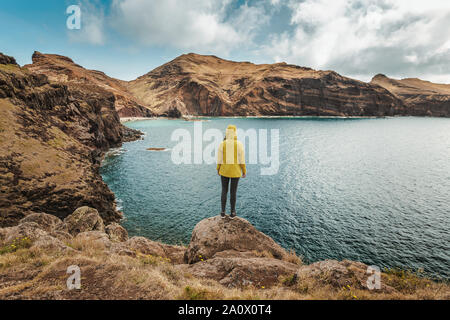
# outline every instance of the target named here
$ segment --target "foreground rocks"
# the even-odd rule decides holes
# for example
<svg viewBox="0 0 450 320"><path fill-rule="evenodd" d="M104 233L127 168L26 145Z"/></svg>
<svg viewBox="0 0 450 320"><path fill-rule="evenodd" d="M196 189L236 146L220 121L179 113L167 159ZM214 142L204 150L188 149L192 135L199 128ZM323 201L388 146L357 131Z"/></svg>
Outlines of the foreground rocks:
<svg viewBox="0 0 450 320"><path fill-rule="evenodd" d="M116 223L112 223L107 226L106 225L105 231L111 240L112 241L118 242L122 242L128 240L128 234L125 228L123 228L120 224Z"/></svg>
<svg viewBox="0 0 450 320"><path fill-rule="evenodd" d="M90 208L85 206L77 209L70 215L64 219L64 223L67 227L69 232L73 235L83 232L92 231L99 231L104 232L105 228L104 227L103 221L96 209Z"/></svg>
<svg viewBox="0 0 450 320"><path fill-rule="evenodd" d="M80 207L62 221L55 216L42 213L35 213L23 218L17 226L0 229L0 245L4 246L19 241L30 241L29 246L59 251L76 250L66 244L73 241L81 247L85 244L95 245L97 249L105 251L110 254L154 261L169 261L180 273L191 274L198 278L211 279L229 288L250 287L267 287L279 284L282 278L296 282L306 279L325 282L337 288L349 285L364 289L367 278L367 266L358 262L344 261L340 262L332 260L319 262L309 265L303 265L298 258L283 249L269 237L259 231L246 220L238 217L231 219L217 216L202 220L194 228L188 248L164 244L141 237L128 238L128 234L124 228L116 223L110 223L105 227L98 210L88 207ZM393 292L393 288L383 285L382 291Z"/></svg>
<svg viewBox="0 0 450 320"><path fill-rule="evenodd" d="M244 253L237 251L231 250L217 253L211 258L185 267L185 269L195 276L213 279L217 281L221 284L228 287L240 287L245 286L266 287L276 284L280 281L280 277L294 275L298 269L298 265L288 262L272 258L260 257L256 254L250 252Z"/></svg>
<svg viewBox="0 0 450 320"><path fill-rule="evenodd" d="M185 256L185 261L190 264L200 261L201 258L208 259L212 257L217 253L229 250L235 250L239 252L265 252L280 260L287 256L286 251L269 237L259 231L246 220L239 217L232 219L217 216L202 220L194 228L189 246Z"/></svg>
<svg viewBox="0 0 450 320"><path fill-rule="evenodd" d="M278 282L280 277L295 274L298 265L288 261L289 254L269 237L259 231L246 220L239 217L232 219L217 216L202 220L194 228L189 246L186 251L184 261L190 265L185 267L188 271L200 277L211 278L228 287L236 287L250 285L259 287L272 285Z"/></svg>
<svg viewBox="0 0 450 320"><path fill-rule="evenodd" d="M310 279L312 278L317 281L325 282L336 288L348 288L349 286L360 289L367 289L367 281L370 275L367 271L368 266L363 263L346 260L342 261L330 260L325 260L314 263L310 265L304 265L299 268L296 274L297 278L300 282L304 279ZM381 288L377 290L390 293L396 290L381 281L380 280Z"/></svg>
<svg viewBox="0 0 450 320"><path fill-rule="evenodd" d="M188 248L164 244L141 237L128 238L127 231L115 222L104 226L99 213L93 208L81 207L63 220L44 213L33 213L22 219L18 225L0 229L0 299L182 299L259 298L278 299L307 298L358 299L362 297L395 298L409 297L414 298L450 298L449 287L403 274L399 276L384 274L380 289L370 291L367 287L367 265L357 262L328 260L306 265L301 264L300 260L280 247L271 239L257 230L246 220L237 217L233 220L214 217L200 221L193 231L192 240ZM82 288L78 290L66 290L67 268L70 264L79 266L82 273Z"/></svg>

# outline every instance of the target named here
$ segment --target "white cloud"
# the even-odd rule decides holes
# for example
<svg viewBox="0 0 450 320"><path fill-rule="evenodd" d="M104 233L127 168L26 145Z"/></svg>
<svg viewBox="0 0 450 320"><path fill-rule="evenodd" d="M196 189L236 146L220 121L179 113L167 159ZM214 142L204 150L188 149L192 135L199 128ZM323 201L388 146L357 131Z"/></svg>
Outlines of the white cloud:
<svg viewBox="0 0 450 320"><path fill-rule="evenodd" d="M285 61L289 63L321 69L334 70L342 74L366 81L378 72L394 77L421 77L428 80L450 83L450 0L291 0L248 0L241 4L236 0L113 0L107 10L108 16L104 16L100 0L82 0L82 29L78 32L68 32L71 40L100 45L105 43L105 27L112 27L126 37L124 44L139 48L157 46L227 57L237 56L241 58L248 56L247 60L265 63ZM119 43L122 39L113 39Z"/></svg>
<svg viewBox="0 0 450 320"><path fill-rule="evenodd" d="M81 30L68 30L69 41L78 42L91 44L96 45L101 45L105 44L105 19L104 14L101 7L95 5L87 0L85 0L78 3L81 9Z"/></svg>
<svg viewBox="0 0 450 320"><path fill-rule="evenodd" d="M112 19L115 28L125 35L145 45L165 45L186 50L200 50L213 51L224 54L239 46L251 42L254 36L253 32L261 24L268 21L262 6L249 6L245 4L236 9L231 9L233 2L229 0L173 0L157 1L135 0L114 0L112 6L113 15Z"/></svg>
<svg viewBox="0 0 450 320"><path fill-rule="evenodd" d="M447 76L447 82L450 83L450 16L450 0L335 0L306 0L302 2L291 1L288 5L292 13L291 19L292 31L270 36L270 43L263 46L264 53L277 61L281 60L320 69L333 69L348 75L366 78L380 72L400 77L405 76L434 74L440 81Z"/></svg>

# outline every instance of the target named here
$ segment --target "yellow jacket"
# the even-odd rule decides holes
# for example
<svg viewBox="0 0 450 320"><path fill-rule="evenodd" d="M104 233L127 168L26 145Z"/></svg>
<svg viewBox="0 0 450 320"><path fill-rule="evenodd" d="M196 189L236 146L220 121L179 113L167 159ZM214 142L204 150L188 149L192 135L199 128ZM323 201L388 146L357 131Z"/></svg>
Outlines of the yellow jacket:
<svg viewBox="0 0 450 320"><path fill-rule="evenodd" d="M245 156L243 144L237 140L236 127L233 125L229 125L226 130L226 136L225 140L221 142L218 151L217 170L221 176L232 178L240 178L242 174L246 174Z"/></svg>

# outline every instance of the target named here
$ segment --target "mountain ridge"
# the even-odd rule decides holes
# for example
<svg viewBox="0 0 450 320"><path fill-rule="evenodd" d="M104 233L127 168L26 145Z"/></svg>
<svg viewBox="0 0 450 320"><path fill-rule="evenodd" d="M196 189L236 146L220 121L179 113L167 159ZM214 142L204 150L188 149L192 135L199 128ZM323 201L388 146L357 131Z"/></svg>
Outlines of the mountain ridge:
<svg viewBox="0 0 450 320"><path fill-rule="evenodd" d="M381 74L375 75L369 83L343 76L332 70L316 70L283 62L271 64L256 64L247 61L239 62L220 58L214 55L202 55L194 53L183 54L131 81L120 80L108 76L101 71L85 69L69 58L59 55L34 52L33 63L23 67L37 74L43 74L53 81L64 83L96 85L114 94L116 100L115 105L120 117L150 117L155 116L180 117L185 115L198 116L409 116L427 116L450 117L450 85L438 84L415 78L396 80Z"/></svg>
<svg viewBox="0 0 450 320"><path fill-rule="evenodd" d="M115 97L112 93L92 84L67 82L63 83L49 80L46 75L32 72L26 68L18 65L13 58L0 54L0 146L2 151L0 157L0 227L13 225L24 216L34 212L45 212L63 218L82 204L88 205L100 210L105 221L119 221L123 216L117 209L114 200L114 195L103 181L99 172L100 163L103 155L109 148L122 146L122 142L138 138L140 133L123 126L115 109Z"/></svg>
<svg viewBox="0 0 450 320"><path fill-rule="evenodd" d="M35 51L32 57L32 64L22 66L34 73L46 75L49 80L62 83L70 83L74 85L80 85L84 84L97 86L111 93L115 96L115 107L120 117L135 116L153 116L155 115L125 89L126 81L117 79L107 76L104 72L97 70L92 70L86 69L80 65L75 63L71 58L56 54L45 54Z"/></svg>
<svg viewBox="0 0 450 320"><path fill-rule="evenodd" d="M317 115L340 116L381 116L402 114L404 110L401 102L383 88L342 76L331 70L323 71L284 63L268 64L255 64L248 62L238 62L222 59L215 56L207 56L190 53L180 56L136 79L129 82L127 87L132 94L157 113L167 113L175 110L184 115L240 116L277 115Z"/></svg>
<svg viewBox="0 0 450 320"><path fill-rule="evenodd" d="M384 87L397 97L402 100L409 111L409 115L420 116L429 116L450 117L450 84L441 84L415 78L405 78L400 80L387 77L386 75L378 74L372 78L371 83Z"/></svg>

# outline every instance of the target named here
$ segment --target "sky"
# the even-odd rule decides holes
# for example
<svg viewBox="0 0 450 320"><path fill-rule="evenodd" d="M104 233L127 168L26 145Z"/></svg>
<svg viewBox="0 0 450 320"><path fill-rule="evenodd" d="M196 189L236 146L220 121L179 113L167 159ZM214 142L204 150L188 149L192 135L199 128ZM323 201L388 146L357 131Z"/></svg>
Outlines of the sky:
<svg viewBox="0 0 450 320"><path fill-rule="evenodd" d="M395 78L415 77L439 83L450 83L450 0L216 0L44 0L40 1L18 0L3 0L0 9L0 52L14 56L21 65L31 63L31 55L35 51L65 55L86 68L100 70L113 77L125 80L132 80L169 61L184 53L212 54L225 59L258 63L282 62L324 70L333 70L343 75L365 81L380 73ZM80 7L80 29L68 29L67 20L73 24L73 12L66 13L71 4Z"/></svg>

